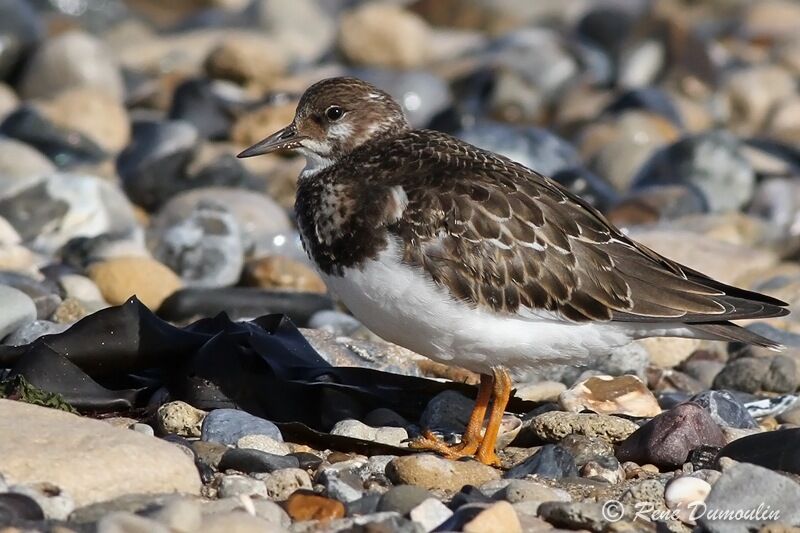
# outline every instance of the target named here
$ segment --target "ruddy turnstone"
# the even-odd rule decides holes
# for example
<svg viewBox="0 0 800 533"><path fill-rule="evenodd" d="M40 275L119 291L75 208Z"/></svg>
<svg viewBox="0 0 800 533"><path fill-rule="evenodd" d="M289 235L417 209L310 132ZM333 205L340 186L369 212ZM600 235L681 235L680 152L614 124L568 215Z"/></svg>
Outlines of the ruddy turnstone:
<svg viewBox="0 0 800 533"><path fill-rule="evenodd" d="M627 237L589 204L536 171L437 131L411 129L400 107L387 93L357 78L331 78L312 85L301 97L292 123L238 155L248 157L287 149L304 154L308 162L298 180L295 210L304 247L328 285L358 319L381 337L442 363L463 367L482 374L477 400L460 445L449 447L429 433L413 445L452 456L473 455L486 464L497 463L494 442L513 386L509 374L553 362L579 364L643 337L668 336L738 341L776 349L777 344L728 321L787 315L783 301L721 283L664 257ZM490 402L488 421L482 435L485 415Z"/></svg>

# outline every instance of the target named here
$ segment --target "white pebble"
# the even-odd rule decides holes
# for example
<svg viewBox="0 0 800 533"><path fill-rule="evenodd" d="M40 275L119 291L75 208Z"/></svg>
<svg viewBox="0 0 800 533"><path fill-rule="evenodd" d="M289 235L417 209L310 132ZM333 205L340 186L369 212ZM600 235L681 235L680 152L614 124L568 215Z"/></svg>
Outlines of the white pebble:
<svg viewBox="0 0 800 533"><path fill-rule="evenodd" d="M434 530L452 516L453 512L444 504L440 501L434 498L428 498L422 502L410 511L409 516L411 520L422 527L424 531L429 532Z"/></svg>
<svg viewBox="0 0 800 533"><path fill-rule="evenodd" d="M677 512L681 521L688 524L694 524L692 517L694 509L699 505L703 503L711 490L711 485L707 482L699 478L688 476L684 476L675 479L668 484L665 491L665 500L668 508Z"/></svg>

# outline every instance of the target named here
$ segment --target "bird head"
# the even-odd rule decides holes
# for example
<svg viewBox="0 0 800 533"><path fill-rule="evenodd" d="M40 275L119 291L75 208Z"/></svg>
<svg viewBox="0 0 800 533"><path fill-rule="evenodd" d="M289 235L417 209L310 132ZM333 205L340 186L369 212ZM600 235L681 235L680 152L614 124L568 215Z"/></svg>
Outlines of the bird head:
<svg viewBox="0 0 800 533"><path fill-rule="evenodd" d="M338 77L320 81L309 87L301 97L292 123L238 154L240 158L250 157L280 150L298 151L307 158L307 170L317 170L332 164L367 142L408 129L409 125L399 104L385 92L364 81L349 77Z"/></svg>

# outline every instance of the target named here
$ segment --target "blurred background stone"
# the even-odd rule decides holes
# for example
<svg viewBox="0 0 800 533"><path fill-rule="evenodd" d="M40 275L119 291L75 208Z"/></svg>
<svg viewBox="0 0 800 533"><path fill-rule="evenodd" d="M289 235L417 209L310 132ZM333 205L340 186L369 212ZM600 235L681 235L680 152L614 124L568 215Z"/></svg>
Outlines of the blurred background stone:
<svg viewBox="0 0 800 533"><path fill-rule="evenodd" d="M335 0L0 0L0 343L47 349L49 336L134 295L176 326L225 312L235 321L275 312L287 313L323 360L352 372L385 372L477 384L477 374L439 364L376 337L331 294L306 257L293 216L295 189L306 160L283 153L239 161L235 154L289 123L305 87L328 76L353 75L374 83L398 100L413 127L439 130L505 156L557 181L645 246L725 282L800 304L800 6L791 0L725 1ZM550 365L519 376L513 413L504 414L499 452L503 470L427 455L395 456L429 424L448 442L458 442L474 399L474 389L450 390L419 406L421 421L405 411L373 407L322 372L308 395L319 394L321 427L336 434L302 438L303 433L235 409L198 410L169 397L153 375L97 375L97 386L151 400L115 418L118 443L137 437L137 453L78 475L115 498L81 508L87 493L0 477L0 514L34 517L24 527L47 529L43 519L64 519L77 530L217 531L230 530L450 530L641 529L639 522L603 520L600 501L648 502L667 513L695 497L725 507L750 504L754 486L761 487L758 497L782 505L799 487L771 470L797 470L790 460L799 420L800 324L792 314L743 325L787 345L782 352L698 339L662 338L642 340L579 367ZM123 478L156 477L145 450L175 446L187 457L195 495L131 494ZM44 454L27 455L44 472L56 472ZM85 420L74 418L58 434L71 436ZM680 532L688 527L671 520L658 527ZM6 394L7 371L0 369L0 394ZM77 445L72 457L99 451ZM726 526L707 521L701 527L720 532ZM739 459L762 467L743 471ZM26 428L47 419L34 413ZM769 489L780 477L783 494ZM60 438L48 445L59 454Z"/></svg>

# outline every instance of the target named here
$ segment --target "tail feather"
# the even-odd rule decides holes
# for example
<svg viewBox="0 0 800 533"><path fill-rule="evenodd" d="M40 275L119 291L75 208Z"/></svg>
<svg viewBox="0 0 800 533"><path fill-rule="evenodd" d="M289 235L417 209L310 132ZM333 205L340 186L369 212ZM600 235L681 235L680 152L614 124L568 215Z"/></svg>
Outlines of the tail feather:
<svg viewBox="0 0 800 533"><path fill-rule="evenodd" d="M688 325L691 329L698 332L703 336L712 340L721 340L731 342L739 342L766 348L777 351L781 350L784 347L779 343L769 339L728 321L721 321L719 322L695 323Z"/></svg>

